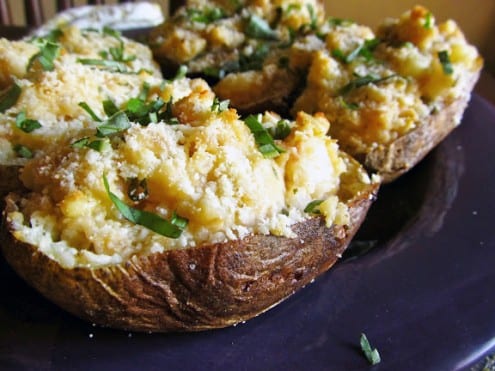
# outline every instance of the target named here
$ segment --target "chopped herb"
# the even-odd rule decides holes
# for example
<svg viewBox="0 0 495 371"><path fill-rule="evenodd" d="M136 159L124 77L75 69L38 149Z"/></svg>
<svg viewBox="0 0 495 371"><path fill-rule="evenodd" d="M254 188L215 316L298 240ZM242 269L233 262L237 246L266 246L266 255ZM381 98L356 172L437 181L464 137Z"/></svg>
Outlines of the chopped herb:
<svg viewBox="0 0 495 371"><path fill-rule="evenodd" d="M21 93L21 88L14 82L9 88L5 90L0 93L0 113L4 112L8 109L15 105Z"/></svg>
<svg viewBox="0 0 495 371"><path fill-rule="evenodd" d="M90 148L99 152L101 152L105 151L111 147L111 146L110 142L108 138L101 138L93 139L93 140L88 137L84 137L72 143L71 146L74 148L83 148L85 147Z"/></svg>
<svg viewBox="0 0 495 371"><path fill-rule="evenodd" d="M312 214L320 214L320 211L318 207L322 204L324 200L316 200L312 201L305 207L304 212Z"/></svg>
<svg viewBox="0 0 495 371"><path fill-rule="evenodd" d="M453 68L448 51L445 50L443 51L438 52L438 57L442 66L444 74L449 75L450 75L454 72Z"/></svg>
<svg viewBox="0 0 495 371"><path fill-rule="evenodd" d="M332 51L332 56L338 59L342 62L346 64L350 63L356 59L356 58L361 57L368 61L373 60L373 53L376 48L379 44L380 40L376 38L366 40L352 51L346 56L340 49L336 49Z"/></svg>
<svg viewBox="0 0 495 371"><path fill-rule="evenodd" d="M254 138L259 150L263 155L264 157L269 158L277 157L281 153L285 152L284 150L278 147L275 143L273 138L263 126L260 121L259 116L249 115L244 121L251 131L254 136Z"/></svg>
<svg viewBox="0 0 495 371"><path fill-rule="evenodd" d="M362 332L360 339L360 345L363 352L366 357L371 365L375 365L381 362L381 358L379 353L377 349L372 349L372 348L365 334L363 333Z"/></svg>
<svg viewBox="0 0 495 371"><path fill-rule="evenodd" d="M61 48L60 44L51 40L47 38L36 38L30 41L39 48L39 52L30 58L27 69L29 70L35 61L37 60L45 71L52 71L54 68L54 61L58 56Z"/></svg>
<svg viewBox="0 0 495 371"><path fill-rule="evenodd" d="M230 102L230 100L226 100L220 101L218 97L215 97L211 107L211 111L214 112L219 113L224 111L228 109Z"/></svg>
<svg viewBox="0 0 495 371"><path fill-rule="evenodd" d="M192 8L187 8L186 12L189 19L194 22L206 24L210 24L216 21L226 17L226 14L223 9L218 7L212 8L207 8L203 10L200 10Z"/></svg>
<svg viewBox="0 0 495 371"><path fill-rule="evenodd" d="M124 43L121 39L118 47L110 47L109 49L109 53L113 60L119 62L129 62L134 60L137 58L136 55L125 56L124 51ZM102 51L102 55L105 59L108 58L108 54Z"/></svg>
<svg viewBox="0 0 495 371"><path fill-rule="evenodd" d="M119 109L112 100L108 99L109 100L104 100L102 103L105 114L110 117L117 113L119 110Z"/></svg>
<svg viewBox="0 0 495 371"><path fill-rule="evenodd" d="M185 78L187 74L188 70L188 67L185 65L180 65L180 66L177 71L175 76L173 77L172 81L173 81Z"/></svg>
<svg viewBox="0 0 495 371"><path fill-rule="evenodd" d="M118 210L124 218L131 222L149 229L163 236L173 238L179 238L188 223L188 220L174 213L170 221L167 220L156 214L147 211L139 210L129 206L121 200L113 193L110 190L108 181L105 175L103 175L104 186L109 197Z"/></svg>
<svg viewBox="0 0 495 371"><path fill-rule="evenodd" d="M431 29L433 25L433 20L432 13L430 12L428 12L425 17L424 23L423 26L426 29Z"/></svg>
<svg viewBox="0 0 495 371"><path fill-rule="evenodd" d="M359 109L359 104L357 103L352 102L348 102L340 96L339 99L340 102L343 107L351 110L355 110Z"/></svg>
<svg viewBox="0 0 495 371"><path fill-rule="evenodd" d="M373 75L368 75L363 76L359 76L355 79L351 81L340 89L339 92L342 95L347 95L352 91L361 87L365 86L369 84L375 84L375 85L397 76L395 74L384 77L380 77Z"/></svg>
<svg viewBox="0 0 495 371"><path fill-rule="evenodd" d="M25 111L22 111L17 115L16 120L16 126L20 129L26 133L29 133L37 129L42 127L42 125L36 120L27 118L26 115Z"/></svg>
<svg viewBox="0 0 495 371"><path fill-rule="evenodd" d="M290 133L291 131L291 127L289 121L285 119L283 119L278 121L276 126L272 129L271 134L274 139L282 140L286 138Z"/></svg>
<svg viewBox="0 0 495 371"><path fill-rule="evenodd" d="M116 134L120 133L128 129L131 125L127 116L124 112L119 111L112 116L105 122L101 125L97 127L97 131L96 135L101 138L102 137L107 137Z"/></svg>
<svg viewBox="0 0 495 371"><path fill-rule="evenodd" d="M104 35L111 36L119 40L120 40L121 36L122 36L120 31L119 31L107 26L104 26L102 30L102 32Z"/></svg>
<svg viewBox="0 0 495 371"><path fill-rule="evenodd" d="M93 120L98 122L102 122L102 119L97 116L94 112L89 106L86 102L80 102L78 105L82 108L90 115Z"/></svg>
<svg viewBox="0 0 495 371"><path fill-rule="evenodd" d="M310 20L311 18L310 25L310 29L315 30L316 30L318 25L318 21L316 13L312 4L307 4L307 8L310 15Z"/></svg>
<svg viewBox="0 0 495 371"><path fill-rule="evenodd" d="M25 146L24 146L20 144L17 144L13 146L13 149L18 155L19 156L23 158L29 159L33 158L33 154L31 150Z"/></svg>
<svg viewBox="0 0 495 371"><path fill-rule="evenodd" d="M139 179L135 177L129 179L129 184L128 191L127 193L130 199L135 202L139 202L147 198L148 197L148 193L147 180L145 179L139 180Z"/></svg>
<svg viewBox="0 0 495 371"><path fill-rule="evenodd" d="M327 20L328 25L332 27L343 26L348 26L354 23L353 21L346 19L331 17Z"/></svg>
<svg viewBox="0 0 495 371"><path fill-rule="evenodd" d="M113 60L103 59L78 58L77 61L83 65L96 66L104 67L110 70L111 71L123 73L128 72L128 70L126 66L121 62Z"/></svg>
<svg viewBox="0 0 495 371"><path fill-rule="evenodd" d="M247 18L247 23L245 29L245 34L250 37L257 39L272 40L278 40L277 32L271 28L269 24L263 19L256 15L252 14Z"/></svg>

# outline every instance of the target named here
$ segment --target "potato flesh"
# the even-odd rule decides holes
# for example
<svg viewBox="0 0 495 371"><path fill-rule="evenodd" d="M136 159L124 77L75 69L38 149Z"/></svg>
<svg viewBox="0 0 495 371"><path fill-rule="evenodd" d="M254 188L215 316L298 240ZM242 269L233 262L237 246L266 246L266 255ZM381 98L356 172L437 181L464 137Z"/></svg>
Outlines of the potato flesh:
<svg viewBox="0 0 495 371"><path fill-rule="evenodd" d="M286 151L274 159L264 157L258 149L249 129L233 110L212 112L214 94L202 80L191 81L192 93L173 104L173 112L181 121L181 125L151 124L145 127L135 124L125 132L124 138L107 151L100 152L85 148L76 150L68 146L29 162L25 167L21 179L32 192L22 203L22 210L9 217L15 221L16 238L40 246L45 253L65 266L99 266L127 260L133 255L151 253L243 238L250 234L270 234L296 238L290 226L311 216L303 211L309 202L316 200L329 200L321 210L329 226L335 223L346 224L349 220L346 204L337 197L340 191L340 176L348 170L347 163L339 152L336 142L326 135L330 123L321 115L312 116L301 113L292 124L291 134L277 144ZM108 178L111 191L128 204L134 205L127 195L129 178L147 179L149 197L133 206L158 214L168 220L174 212L190 221L187 228L177 240L159 235L123 219L112 203L103 186L103 173ZM279 115L268 113L260 117L266 127L275 126L280 119Z"/></svg>

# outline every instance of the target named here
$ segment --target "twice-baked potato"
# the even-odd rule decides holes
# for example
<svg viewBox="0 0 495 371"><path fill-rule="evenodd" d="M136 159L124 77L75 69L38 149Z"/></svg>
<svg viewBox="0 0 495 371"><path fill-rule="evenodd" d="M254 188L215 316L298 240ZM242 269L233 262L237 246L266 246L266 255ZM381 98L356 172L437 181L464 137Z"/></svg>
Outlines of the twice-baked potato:
<svg viewBox="0 0 495 371"><path fill-rule="evenodd" d="M451 20L437 24L433 15L425 7L416 6L398 18L385 20L376 32L368 27L346 20L331 18L322 22L321 16L310 18L299 16L301 23L296 29L283 22L283 15L292 14L295 8L302 10L316 8L316 4L294 6L292 1L281 1L275 5L282 16L278 19L269 18L271 13L262 13L265 24L280 33L272 40L256 39L258 47L248 49L256 58L256 64L238 63L244 59L237 55L233 58L238 64L215 59L216 49L206 41L198 54L185 53L181 62L193 67L195 73L221 72L213 88L220 99L229 99L232 106L244 113L256 112L259 108L272 109L282 114L290 112L293 118L300 110L309 113L323 112L331 122L330 135L339 141L341 148L363 163L369 170L380 173L384 182L393 180L415 165L453 129L458 125L482 67L482 59L475 48L468 44L456 23ZM181 44L185 51L191 50L189 42L199 36L180 32L186 27L199 27L194 19L180 16L180 25L174 18L161 27L168 29L168 34L181 33ZM240 15L224 13L224 17L210 22L204 29L212 30ZM154 53L163 56L178 49L158 40L158 45L153 48ZM246 28L237 27L240 39L245 40ZM240 44L232 47L240 53L244 50ZM232 65L245 67L228 69ZM197 63L208 59L208 64Z"/></svg>
<svg viewBox="0 0 495 371"><path fill-rule="evenodd" d="M375 196L378 185L355 160L338 149L337 143L326 135L330 122L322 115L298 114L296 121L288 121L271 112L242 119L217 98L204 81L183 79L190 83L192 93L163 107L158 91L142 99L142 104L155 113L158 120L132 122L129 107L119 112L130 120L124 125L108 121L97 126L97 134L57 148L27 162L22 170L21 179L28 192L9 194L2 229L2 248L5 258L18 274L45 296L73 314L100 325L139 331L194 331L228 326L250 318L272 307L308 283L335 263L358 228ZM105 145L92 145L99 140L105 141Z"/></svg>
<svg viewBox="0 0 495 371"><path fill-rule="evenodd" d="M0 196L2 200L8 191L19 189L22 185L18 182L17 171L30 158L38 155L52 147L66 144L75 138L93 132L98 122L88 114L87 108L91 107L94 117L102 117L105 113L101 101L110 100L119 106L131 96L137 96L144 85L149 85L151 89L158 89L163 79L158 65L153 59L149 47L126 38L114 31L106 29L102 31L84 30L69 26L56 29L43 37L26 38L20 41L0 40L0 153L0 174L4 175L0 185Z"/></svg>

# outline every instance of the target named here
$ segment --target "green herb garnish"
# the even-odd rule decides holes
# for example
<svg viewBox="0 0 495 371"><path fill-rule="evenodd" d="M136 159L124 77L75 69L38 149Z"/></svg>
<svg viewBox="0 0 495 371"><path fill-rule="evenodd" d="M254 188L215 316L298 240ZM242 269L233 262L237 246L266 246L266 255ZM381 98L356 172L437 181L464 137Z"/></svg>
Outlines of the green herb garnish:
<svg viewBox="0 0 495 371"><path fill-rule="evenodd" d="M216 21L226 17L226 14L223 9L218 7L208 8L201 10L196 9L192 8L187 8L186 12L189 19L194 22L206 24L210 24Z"/></svg>
<svg viewBox="0 0 495 371"><path fill-rule="evenodd" d="M368 74L364 76L359 76L355 79L351 81L340 89L339 92L342 95L347 95L352 91L361 87L365 86L369 84L378 84L385 81L398 76L394 74L384 77L377 76Z"/></svg>
<svg viewBox="0 0 495 371"><path fill-rule="evenodd" d="M13 146L13 149L18 155L19 156L23 158L29 159L33 158L33 152L28 148L27 147L20 144L17 144Z"/></svg>
<svg viewBox="0 0 495 371"><path fill-rule="evenodd" d="M373 52L379 44L380 40L376 38L374 39L370 39L366 40L347 55L344 54L340 49L336 49L332 51L332 55L337 59L346 64L350 63L356 59L356 58L361 57L368 61L373 60Z"/></svg>
<svg viewBox="0 0 495 371"><path fill-rule="evenodd" d="M123 112L119 111L113 115L105 122L101 125L97 127L96 135L99 137L107 137L116 134L120 133L128 129L131 125L128 116Z"/></svg>
<svg viewBox="0 0 495 371"><path fill-rule="evenodd" d="M36 38L30 41L39 48L39 52L31 57L28 63L28 71L36 60L37 60L45 71L52 71L54 68L54 60L58 57L60 50L61 46L58 42L54 42L51 38Z"/></svg>
<svg viewBox="0 0 495 371"><path fill-rule="evenodd" d="M157 233L163 236L171 238L179 238L188 223L188 220L174 213L170 221L167 220L156 214L147 211L139 210L129 206L110 191L108 181L105 175L103 175L104 186L109 197L123 217L134 224L140 225Z"/></svg>
<svg viewBox="0 0 495 371"><path fill-rule="evenodd" d="M362 332L360 339L360 345L363 352L366 357L371 365L375 365L381 362L381 358L379 353L377 349L372 349L372 348L365 334L363 333Z"/></svg>
<svg viewBox="0 0 495 371"><path fill-rule="evenodd" d="M111 148L111 146L110 142L108 138L102 138L92 139L88 137L84 137L72 143L71 146L74 148L83 148L85 147L90 148L99 152L101 152L106 151L106 150Z"/></svg>
<svg viewBox="0 0 495 371"><path fill-rule="evenodd" d="M316 200L312 201L305 207L304 212L312 214L320 214L320 211L318 207L325 201L323 200Z"/></svg>
<svg viewBox="0 0 495 371"><path fill-rule="evenodd" d="M448 51L445 50L443 51L438 52L438 57L442 66L444 74L449 75L450 75L454 72L453 68Z"/></svg>
<svg viewBox="0 0 495 371"><path fill-rule="evenodd" d="M228 109L230 102L230 100L226 100L220 101L218 97L215 97L211 107L211 111L213 112L220 113Z"/></svg>
<svg viewBox="0 0 495 371"><path fill-rule="evenodd" d="M284 150L276 145L273 138L269 133L263 126L260 121L260 116L249 115L244 121L251 131L254 136L254 138L259 150L265 158L272 158L276 157L281 153L285 152Z"/></svg>
<svg viewBox="0 0 495 371"><path fill-rule="evenodd" d="M86 102L80 102L78 105L82 108L90 115L93 120L98 122L102 122L102 119L97 116L94 112L89 106Z"/></svg>
<svg viewBox="0 0 495 371"><path fill-rule="evenodd" d="M25 111L22 111L17 115L16 120L16 126L20 129L26 133L29 133L37 129L42 127L42 125L36 120L27 118L26 115Z"/></svg>
<svg viewBox="0 0 495 371"><path fill-rule="evenodd" d="M83 65L96 66L103 67L111 71L123 73L128 72L127 68L122 62L113 60L103 59L80 58L76 60Z"/></svg>
<svg viewBox="0 0 495 371"><path fill-rule="evenodd" d="M433 21L432 14L431 12L428 12L425 17L424 23L423 26L426 29L431 29L433 25Z"/></svg>
<svg viewBox="0 0 495 371"><path fill-rule="evenodd" d="M271 130L271 134L274 139L281 140L285 139L291 132L291 128L290 123L288 120L284 119L278 121L276 126Z"/></svg>
<svg viewBox="0 0 495 371"><path fill-rule="evenodd" d="M8 109L15 105L21 93L21 88L14 82L9 88L5 90L0 93L0 113L4 112Z"/></svg>
<svg viewBox="0 0 495 371"><path fill-rule="evenodd" d="M267 21L252 13L247 19L245 30L245 34L249 37L257 39L272 40L278 40L277 32L271 28Z"/></svg>

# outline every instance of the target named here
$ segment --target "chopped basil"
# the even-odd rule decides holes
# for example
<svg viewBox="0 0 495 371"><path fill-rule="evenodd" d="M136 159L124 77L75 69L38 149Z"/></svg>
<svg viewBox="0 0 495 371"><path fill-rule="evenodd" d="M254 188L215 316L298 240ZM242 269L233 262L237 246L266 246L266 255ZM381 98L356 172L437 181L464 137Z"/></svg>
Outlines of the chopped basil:
<svg viewBox="0 0 495 371"><path fill-rule="evenodd" d="M8 109L15 105L21 93L21 88L14 82L9 88L5 90L0 93L0 113L4 112Z"/></svg>
<svg viewBox="0 0 495 371"><path fill-rule="evenodd" d="M345 27L355 23L351 20L339 18L331 17L327 20L328 25L332 27L343 26Z"/></svg>
<svg viewBox="0 0 495 371"><path fill-rule="evenodd" d="M316 200L312 201L305 207L304 212L312 214L320 214L320 211L318 207L325 201L323 200Z"/></svg>
<svg viewBox="0 0 495 371"><path fill-rule="evenodd" d="M253 115L249 115L244 121L254 136L254 138L259 150L263 155L264 157L269 158L277 157L281 153L286 152L281 148L280 148L275 144L274 140L267 130L262 125L259 118Z"/></svg>
<svg viewBox="0 0 495 371"><path fill-rule="evenodd" d="M80 102L78 105L82 108L90 115L93 120L98 122L102 122L102 119L97 116L94 112L89 106L86 102Z"/></svg>
<svg viewBox="0 0 495 371"><path fill-rule="evenodd" d="M118 108L112 100L108 99L109 100L104 100L102 103L104 111L107 116L112 116L118 112L119 110Z"/></svg>
<svg viewBox="0 0 495 371"><path fill-rule="evenodd" d="M124 43L121 39L118 47L110 47L108 52L106 51L102 51L98 54L105 60L112 60L118 62L123 62L123 63L132 61L136 59L136 55L125 56L124 53ZM109 58L111 55L112 59Z"/></svg>
<svg viewBox="0 0 495 371"><path fill-rule="evenodd" d="M22 111L17 115L16 120L16 126L20 129L26 133L29 133L37 129L42 127L42 125L36 120L27 118L26 115L25 111Z"/></svg>
<svg viewBox="0 0 495 371"><path fill-rule="evenodd" d="M249 37L257 39L272 40L278 40L277 32L271 28L267 21L256 15L252 14L247 18L247 23L245 29L245 34Z"/></svg>
<svg viewBox="0 0 495 371"><path fill-rule="evenodd" d="M226 17L226 14L223 9L218 7L212 8L207 8L203 10L200 10L192 8L188 8L186 11L188 17L191 21L199 23L209 24Z"/></svg>
<svg viewBox="0 0 495 371"><path fill-rule="evenodd" d="M384 77L380 77L373 75L368 74L364 76L359 76L355 79L351 81L340 89L339 92L342 95L347 95L352 91L361 87L371 84L375 84L375 85L397 76L395 74Z"/></svg>
<svg viewBox="0 0 495 371"><path fill-rule="evenodd" d="M369 362L371 365L375 365L381 362L381 358L379 353L377 349L372 349L372 348L365 334L363 333L362 332L360 339L360 343L361 349Z"/></svg>
<svg viewBox="0 0 495 371"><path fill-rule="evenodd" d="M48 71L52 71L54 68L54 60L58 57L61 47L59 43L55 42L50 39L46 38L36 38L30 41L39 48L39 52L30 58L27 69L29 70L36 59L40 64L44 70Z"/></svg>
<svg viewBox="0 0 495 371"><path fill-rule="evenodd" d="M439 52L438 53L438 57L442 66L444 74L449 75L450 75L454 72L453 68L448 51L444 50Z"/></svg>
<svg viewBox="0 0 495 371"><path fill-rule="evenodd" d="M425 17L425 18L423 26L426 29L431 29L433 25L432 13L430 12L428 12Z"/></svg>
<svg viewBox="0 0 495 371"><path fill-rule="evenodd" d="M148 193L147 180L145 179L140 180L137 178L130 178L129 181L129 185L127 193L129 198L133 201L135 202L139 202L147 198L148 197Z"/></svg>
<svg viewBox="0 0 495 371"><path fill-rule="evenodd" d="M104 26L102 30L102 33L105 35L113 37L119 40L120 40L121 36L122 36L121 32L110 27L106 26Z"/></svg>
<svg viewBox="0 0 495 371"><path fill-rule="evenodd" d="M174 213L170 221L167 220L156 214L147 211L139 210L129 206L121 200L113 193L110 190L108 181L105 175L103 175L104 186L109 197L118 210L124 218L131 222L149 229L163 236L173 238L179 238L188 223L188 220Z"/></svg>
<svg viewBox="0 0 495 371"><path fill-rule="evenodd" d="M97 131L96 135L99 137L107 137L116 134L120 133L128 129L131 125L127 116L124 112L119 111L112 116L105 122L101 125L97 127Z"/></svg>
<svg viewBox="0 0 495 371"><path fill-rule="evenodd" d="M270 51L270 46L265 43L259 43L256 47L253 53L249 54L241 54L238 60L234 60L226 62L219 68L214 67L206 68L203 72L208 76L216 78L224 78L227 74L232 73L249 71L254 70L261 70L263 66L264 61L266 57Z"/></svg>
<svg viewBox="0 0 495 371"><path fill-rule="evenodd" d="M282 140L286 138L290 133L291 131L291 127L289 121L285 119L283 119L278 121L276 126L271 130L271 134L274 139Z"/></svg>
<svg viewBox="0 0 495 371"><path fill-rule="evenodd" d="M25 146L24 146L20 144L17 144L13 146L13 150L17 153L18 156L29 159L33 158L33 154L31 150Z"/></svg>
<svg viewBox="0 0 495 371"><path fill-rule="evenodd" d="M343 107L351 110L355 110L359 109L359 104L357 103L352 102L348 102L340 96L338 98L340 103L342 106Z"/></svg>
<svg viewBox="0 0 495 371"><path fill-rule="evenodd" d="M228 109L230 102L230 100L226 100L220 101L218 97L215 97L211 107L211 111L213 112L220 113Z"/></svg>

